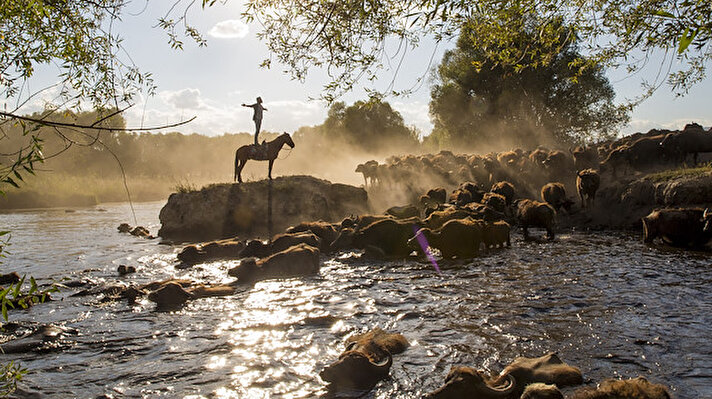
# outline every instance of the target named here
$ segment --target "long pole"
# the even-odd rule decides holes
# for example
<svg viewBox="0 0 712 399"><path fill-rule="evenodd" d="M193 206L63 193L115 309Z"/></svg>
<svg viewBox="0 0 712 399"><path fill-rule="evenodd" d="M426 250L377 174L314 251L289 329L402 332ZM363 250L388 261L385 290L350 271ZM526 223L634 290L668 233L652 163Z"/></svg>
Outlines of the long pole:
<svg viewBox="0 0 712 399"><path fill-rule="evenodd" d="M272 181L270 178L268 181L268 201L267 218L268 236L268 240L271 244L273 235L272 214Z"/></svg>

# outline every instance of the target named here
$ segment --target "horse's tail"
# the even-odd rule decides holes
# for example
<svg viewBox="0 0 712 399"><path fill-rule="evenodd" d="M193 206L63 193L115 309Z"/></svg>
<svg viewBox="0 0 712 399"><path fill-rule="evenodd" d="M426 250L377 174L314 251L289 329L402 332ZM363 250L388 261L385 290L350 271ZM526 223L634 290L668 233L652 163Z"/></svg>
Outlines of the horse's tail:
<svg viewBox="0 0 712 399"><path fill-rule="evenodd" d="M235 156L234 173L234 183L237 179L238 169L238 150L236 150Z"/></svg>

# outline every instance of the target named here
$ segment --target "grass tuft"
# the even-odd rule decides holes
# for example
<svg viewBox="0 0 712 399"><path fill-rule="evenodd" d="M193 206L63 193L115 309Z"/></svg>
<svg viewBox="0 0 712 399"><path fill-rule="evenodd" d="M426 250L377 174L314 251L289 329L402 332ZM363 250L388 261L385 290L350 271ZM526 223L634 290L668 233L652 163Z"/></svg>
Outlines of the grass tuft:
<svg viewBox="0 0 712 399"><path fill-rule="evenodd" d="M691 168L684 168L672 169L647 175L645 178L654 182L664 182L680 178L687 178L703 176L712 172L712 163L708 163L703 165Z"/></svg>

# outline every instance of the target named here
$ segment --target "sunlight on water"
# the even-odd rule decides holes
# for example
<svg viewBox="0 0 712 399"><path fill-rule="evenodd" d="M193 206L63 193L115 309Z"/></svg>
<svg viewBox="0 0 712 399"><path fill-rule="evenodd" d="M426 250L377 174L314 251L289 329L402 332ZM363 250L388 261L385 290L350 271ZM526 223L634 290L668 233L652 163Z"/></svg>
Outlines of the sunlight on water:
<svg viewBox="0 0 712 399"><path fill-rule="evenodd" d="M181 309L167 312L156 311L153 303L145 298L130 306L124 301L103 303L98 296L71 296L85 287L64 289L56 301L12 314L13 320L53 322L79 331L66 351L7 356L32 370L26 383L47 397L96 397L104 394L129 398L314 398L326 390L317 374L345 349L344 338L377 327L403 333L412 345L402 354L394 356L389 379L380 382L365 398L413 398L437 388L452 365L469 365L497 373L516 356L558 351L562 359L581 368L590 382L614 376L633 377L641 375L673 387L675 397L712 397L712 348L708 339L712 311L710 255L657 250L646 246L622 233L564 233L554 242L524 242L515 235L512 249L494 250L472 261L451 262L439 260L440 276L427 260L382 262L363 259L357 251L322 257L320 275L298 279L267 281L238 288L233 296L192 300ZM115 233L117 223L126 220L124 209L107 207L108 212L66 214L59 212L3 215L13 230L13 253L6 261L20 272L34 274L40 283L67 276L74 282L86 280L99 287L115 284L139 284L171 278L188 278L200 283L227 283L233 280L226 272L240 261L217 261L182 269L175 268L177 247ZM138 217L157 217L159 205L137 206ZM115 269L121 264L138 266L137 273L119 277ZM41 220L42 228L31 224Z"/></svg>

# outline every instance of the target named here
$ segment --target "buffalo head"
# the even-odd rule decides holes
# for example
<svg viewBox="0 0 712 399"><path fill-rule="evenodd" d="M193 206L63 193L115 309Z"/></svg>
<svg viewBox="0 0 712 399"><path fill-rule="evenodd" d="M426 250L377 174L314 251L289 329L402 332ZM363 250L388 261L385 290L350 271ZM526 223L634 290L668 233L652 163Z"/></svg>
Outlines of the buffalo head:
<svg viewBox="0 0 712 399"><path fill-rule="evenodd" d="M705 233L712 233L712 211L711 213L708 207L704 211L702 221L704 222L703 231Z"/></svg>
<svg viewBox="0 0 712 399"><path fill-rule="evenodd" d="M514 377L508 376L502 385L490 385L491 383L483 372L469 367L459 366L461 367L453 367L446 378L444 385L437 390L425 396L430 399L436 399L479 398L484 399L507 398L512 397L515 392L515 382Z"/></svg>
<svg viewBox="0 0 712 399"><path fill-rule="evenodd" d="M321 379L340 389L348 388L357 389L370 389L380 380L386 378L392 364L392 357L390 353L386 353L379 359L373 359L355 342L351 342L336 362L330 365L320 372Z"/></svg>

